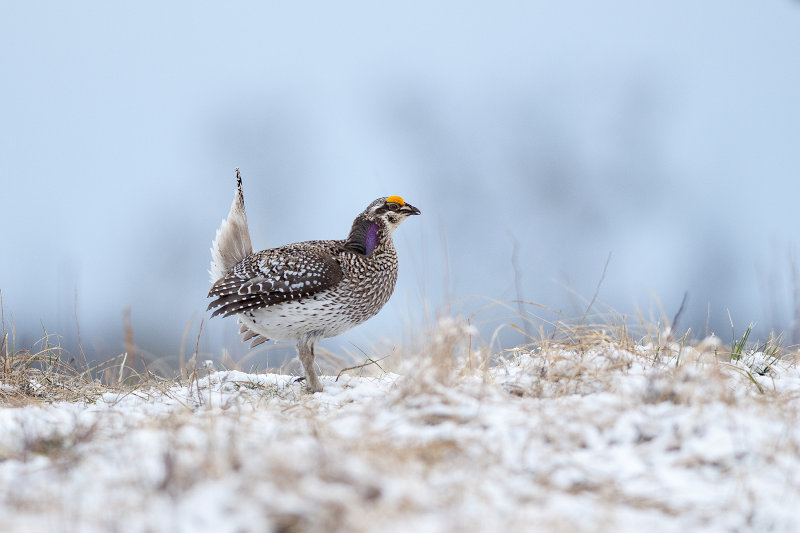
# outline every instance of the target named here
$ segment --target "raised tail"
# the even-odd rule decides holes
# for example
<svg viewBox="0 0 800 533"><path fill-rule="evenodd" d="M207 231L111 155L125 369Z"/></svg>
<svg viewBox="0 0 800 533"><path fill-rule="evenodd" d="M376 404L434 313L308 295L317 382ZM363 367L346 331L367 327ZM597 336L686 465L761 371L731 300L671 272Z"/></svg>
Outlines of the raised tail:
<svg viewBox="0 0 800 533"><path fill-rule="evenodd" d="M228 216L221 224L217 232L211 248L212 259L209 272L212 284L223 277L231 268L253 252L246 216L243 194L242 181L239 168L235 168L237 186Z"/></svg>

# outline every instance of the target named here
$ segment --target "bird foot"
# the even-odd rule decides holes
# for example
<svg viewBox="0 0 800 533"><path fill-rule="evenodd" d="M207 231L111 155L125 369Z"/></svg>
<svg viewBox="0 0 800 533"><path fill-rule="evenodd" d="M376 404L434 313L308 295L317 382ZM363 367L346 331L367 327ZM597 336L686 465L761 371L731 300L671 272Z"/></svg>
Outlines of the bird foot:
<svg viewBox="0 0 800 533"><path fill-rule="evenodd" d="M318 392L322 392L323 388L319 380L320 379L307 380L305 376L300 376L302 377L297 377L293 379L292 383L296 383L305 382L306 386L306 389L310 392L314 393Z"/></svg>

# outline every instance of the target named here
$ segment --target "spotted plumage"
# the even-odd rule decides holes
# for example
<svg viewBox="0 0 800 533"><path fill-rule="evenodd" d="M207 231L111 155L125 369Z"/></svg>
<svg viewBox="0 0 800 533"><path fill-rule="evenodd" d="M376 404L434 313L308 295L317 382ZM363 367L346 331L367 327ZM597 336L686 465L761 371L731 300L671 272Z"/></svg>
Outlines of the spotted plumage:
<svg viewBox="0 0 800 533"><path fill-rule="evenodd" d="M215 309L211 316L237 315L242 325L243 340L253 340L251 347L269 339L297 342L299 356L305 372L307 386L313 391L323 390L313 367L313 347L320 339L339 335L375 315L390 298L397 280L398 264L392 237L394 231L407 216L420 214L419 210L397 196L375 199L354 221L347 239L295 243L239 257L235 264L219 264L218 257L222 257L227 242L243 242L244 238L233 233L229 236L224 232L227 220L223 222L212 249L212 272L225 271L224 275L214 282L208 295L212 300L208 309ZM234 200L229 218L235 214L246 221L240 183L237 193L240 200Z"/></svg>

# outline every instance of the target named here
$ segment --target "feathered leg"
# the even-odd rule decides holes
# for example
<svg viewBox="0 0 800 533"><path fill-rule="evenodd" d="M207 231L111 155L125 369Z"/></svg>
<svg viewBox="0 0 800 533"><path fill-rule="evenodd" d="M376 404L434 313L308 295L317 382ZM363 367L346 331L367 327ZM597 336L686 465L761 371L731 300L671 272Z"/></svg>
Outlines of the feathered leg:
<svg viewBox="0 0 800 533"><path fill-rule="evenodd" d="M298 356L303 367L306 379L306 385L311 392L321 392L323 388L314 368L314 346L319 338L306 335L297 343Z"/></svg>

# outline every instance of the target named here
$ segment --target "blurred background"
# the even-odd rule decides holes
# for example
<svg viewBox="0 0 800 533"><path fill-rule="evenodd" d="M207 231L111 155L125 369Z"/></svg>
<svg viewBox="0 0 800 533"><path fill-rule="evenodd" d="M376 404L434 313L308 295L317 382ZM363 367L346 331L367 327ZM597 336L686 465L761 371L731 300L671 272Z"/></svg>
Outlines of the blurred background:
<svg viewBox="0 0 800 533"><path fill-rule="evenodd" d="M64 347L75 354L79 339L88 358L99 360L123 353L126 311L138 350L149 358L175 358L186 338L186 351L246 358L234 319L206 321L198 334L207 303L209 246L232 200L235 166L242 169L252 238L257 250L299 240L345 237L354 216L376 197L398 194L423 211L395 233L402 269L394 297L377 318L322 345L333 352L358 351L386 339L387 350L413 337L430 317L447 311L470 317L487 338L504 322L522 323L520 313L545 330L558 316L581 317L597 293L592 313L616 312L632 321L671 318L689 294L679 328L698 338L714 332L727 342L755 321L753 337L779 330L797 344L797 202L800 184L800 1L552 1L548 2L228 2L4 2L0 8L0 170L3 223L0 274L5 330L14 329L16 346L30 346L47 332L58 334ZM508 327L499 344L519 343L524 337Z"/></svg>

